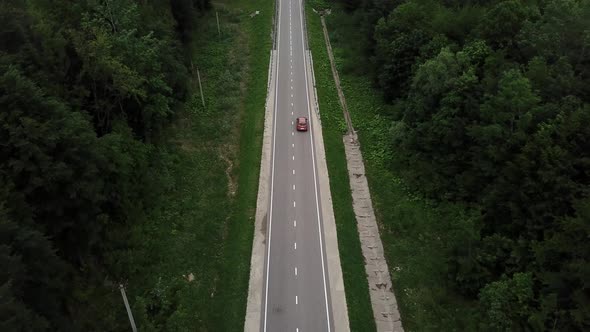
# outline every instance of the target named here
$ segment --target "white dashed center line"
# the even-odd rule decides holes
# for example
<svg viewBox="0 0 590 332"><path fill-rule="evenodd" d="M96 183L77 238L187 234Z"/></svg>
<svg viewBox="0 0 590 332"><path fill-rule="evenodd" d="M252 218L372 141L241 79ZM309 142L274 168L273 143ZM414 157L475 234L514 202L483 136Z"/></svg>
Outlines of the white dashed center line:
<svg viewBox="0 0 590 332"><path fill-rule="evenodd" d="M297 249L297 245L295 241L294 246L294 250L296 250Z"/></svg>
<svg viewBox="0 0 590 332"><path fill-rule="evenodd" d="M299 275L298 274L298 270L296 266L295 268L295 276Z"/></svg>
<svg viewBox="0 0 590 332"><path fill-rule="evenodd" d="M297 223L295 219L293 223L295 228L296 228Z"/></svg>
<svg viewBox="0 0 590 332"><path fill-rule="evenodd" d="M296 203L297 202L293 201L293 207L296 207Z"/></svg>
<svg viewBox="0 0 590 332"><path fill-rule="evenodd" d="M296 294L296 306L298 303L298 297Z"/></svg>
<svg viewBox="0 0 590 332"><path fill-rule="evenodd" d="M295 185L293 185L293 190L295 190Z"/></svg>
<svg viewBox="0 0 590 332"><path fill-rule="evenodd" d="M293 175L295 175L295 170L292 171Z"/></svg>

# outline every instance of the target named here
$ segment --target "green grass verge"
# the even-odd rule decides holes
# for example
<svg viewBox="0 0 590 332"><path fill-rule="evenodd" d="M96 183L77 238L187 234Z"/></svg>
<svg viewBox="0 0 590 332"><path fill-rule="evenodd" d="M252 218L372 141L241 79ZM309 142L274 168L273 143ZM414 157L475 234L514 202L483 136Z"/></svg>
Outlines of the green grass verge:
<svg viewBox="0 0 590 332"><path fill-rule="evenodd" d="M406 331L477 331L476 303L465 301L451 289L448 279L448 260L451 254L452 244L461 243L461 239L472 238L468 233L473 232L473 212L461 205L428 201L409 191L400 178L398 170L389 168L389 161L395 153L389 134L394 122L385 115L392 113L392 106L384 104L381 94L372 87L370 79L358 65L367 62L354 51L359 48L351 44L360 37L353 17L339 10L333 10L327 21L343 88L354 127L358 132L374 206L397 300L401 311L402 322Z"/></svg>
<svg viewBox="0 0 590 332"><path fill-rule="evenodd" d="M199 27L194 35L192 60L195 67L199 68L207 107L202 107L195 73L193 88L194 93L172 128L166 133L167 143L154 152L154 181L159 184L162 193L146 218L147 222L138 224L128 241L135 244L133 249L121 254L120 260L129 267L128 293L139 331L242 331L245 317L262 140L268 66L271 45L270 34L275 4L272 0L217 1L213 10L198 19ZM215 10L219 11L222 33L221 38L217 33ZM259 10L261 14L251 18L248 14Z"/></svg>
<svg viewBox="0 0 590 332"><path fill-rule="evenodd" d="M241 115L242 125L240 136L239 166L237 199L235 212L231 218L227 237L222 271L223 275L221 285L222 289L213 308L216 314L215 319L216 324L212 331L243 331L243 327L246 311L250 264L259 176L264 120L265 103L267 92L267 77L270 53L272 42L270 38L274 8L274 0L241 0L235 2L237 6L243 6L247 14L259 10L261 14L252 18L247 17L244 26L247 39L248 72L247 87L245 91L244 106L245 111Z"/></svg>
<svg viewBox="0 0 590 332"><path fill-rule="evenodd" d="M338 238L339 251L344 280L350 325L351 331L375 331L375 325L368 290L368 286L355 216L352 206L352 200L343 141L342 137L346 126L338 100L337 91L332 76L319 16L312 12L310 6L306 6L306 12L309 43L312 53L322 125L324 143L329 174L333 208L335 215Z"/></svg>

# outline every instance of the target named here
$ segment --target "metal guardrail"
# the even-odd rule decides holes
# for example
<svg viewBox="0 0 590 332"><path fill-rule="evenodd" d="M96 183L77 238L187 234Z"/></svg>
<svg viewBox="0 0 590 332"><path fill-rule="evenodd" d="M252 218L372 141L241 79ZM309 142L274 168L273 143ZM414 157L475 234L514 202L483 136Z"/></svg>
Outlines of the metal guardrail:
<svg viewBox="0 0 590 332"><path fill-rule="evenodd" d="M321 118L319 110L319 105L317 92L315 74L313 64L313 60L311 50L308 50L307 53L308 53L309 63L311 74L312 82L314 97L314 105L315 111L317 116L321 123Z"/></svg>

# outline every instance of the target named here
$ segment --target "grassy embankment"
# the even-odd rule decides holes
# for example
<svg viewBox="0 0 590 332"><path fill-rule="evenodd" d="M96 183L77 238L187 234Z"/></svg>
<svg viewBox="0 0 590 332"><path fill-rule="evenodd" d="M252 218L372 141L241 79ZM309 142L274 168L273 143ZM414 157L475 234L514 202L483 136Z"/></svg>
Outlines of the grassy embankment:
<svg viewBox="0 0 590 332"><path fill-rule="evenodd" d="M336 220L340 257L344 280L351 331L374 331L375 327L361 249L353 208L344 148L342 137L346 127L340 106L338 102L337 91L333 80L324 40L319 16L311 11L309 4L306 9L307 25L309 44L312 53L317 89L327 163L329 173L333 207Z"/></svg>
<svg viewBox="0 0 590 332"><path fill-rule="evenodd" d="M394 153L389 133L393 122L387 116L392 106L385 104L379 92L372 87L370 77L357 67L365 62L359 55L354 41L363 37L356 27L354 18L340 10L334 10L326 19L343 88L353 123L359 135L374 206L387 259L393 280L395 293L399 304L403 323L406 331L460 331L476 329L473 303L466 302L450 289L447 277L448 266L447 261L451 254L450 244L459 243L461 238L467 238L463 232L471 227L461 225L471 218L463 206L426 200L409 190L400 178L399 171L390 167L390 161ZM335 93L332 98L336 101Z"/></svg>
<svg viewBox="0 0 590 332"><path fill-rule="evenodd" d="M344 92L354 126L359 135L374 206L389 267L404 326L407 331L460 331L474 328L473 303L466 303L448 287L446 263L451 249L447 244L457 242L465 228L458 224L469 217L461 206L426 200L408 190L395 169L389 168L389 161L393 154L389 132L393 121L385 115L391 106L384 104L381 94L372 87L370 77L365 74L354 74L362 71L352 69L353 65L365 63L357 53L358 47L352 43L363 37L355 26L355 19L337 9L326 19ZM344 127L344 122L338 102L323 38L319 16L308 9L308 30L313 56L328 159L331 182L337 214L339 243L341 253L352 326L354 330L367 330L362 325L368 318L367 308L356 308L362 301L366 301L366 290L360 290L362 261L344 256L351 252L355 258L360 252L352 211L348 188L348 180L342 144L340 140Z"/></svg>
<svg viewBox="0 0 590 332"><path fill-rule="evenodd" d="M192 97L168 133L168 143L156 153L160 165L154 175L164 187L164 192L148 217L150 221L134 230L132 242L140 244L126 256L133 265L128 285L130 300L140 331L242 331L245 314L261 148L272 20L274 2L270 0L215 1L214 9L198 19L198 27L194 34L192 57L195 71ZM197 65L200 71L206 107L201 105L196 73ZM219 11L222 34L218 37L215 10ZM257 9L261 15L249 17ZM195 280L188 280L191 273Z"/></svg>

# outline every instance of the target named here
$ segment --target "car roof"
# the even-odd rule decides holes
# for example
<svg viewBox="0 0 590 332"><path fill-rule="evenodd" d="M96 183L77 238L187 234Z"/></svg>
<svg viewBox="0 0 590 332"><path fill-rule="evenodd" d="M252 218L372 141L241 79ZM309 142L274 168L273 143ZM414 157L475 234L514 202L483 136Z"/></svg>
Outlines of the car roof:
<svg viewBox="0 0 590 332"><path fill-rule="evenodd" d="M298 122L307 122L307 118L305 117L301 117L297 118Z"/></svg>

